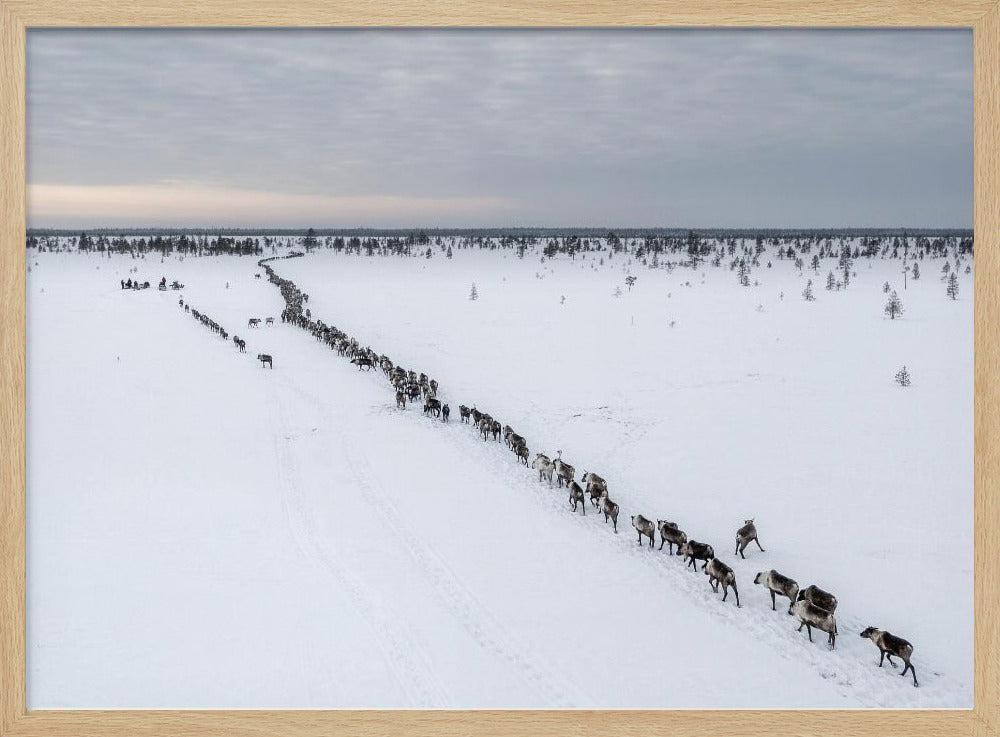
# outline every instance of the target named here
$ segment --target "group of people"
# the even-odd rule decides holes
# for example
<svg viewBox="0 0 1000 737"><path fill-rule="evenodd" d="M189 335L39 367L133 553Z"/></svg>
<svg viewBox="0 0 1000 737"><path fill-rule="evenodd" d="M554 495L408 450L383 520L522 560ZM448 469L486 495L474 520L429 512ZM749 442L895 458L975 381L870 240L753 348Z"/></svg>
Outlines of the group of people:
<svg viewBox="0 0 1000 737"><path fill-rule="evenodd" d="M120 280L121 290L132 289L146 289L150 287L150 283L147 281L141 283L136 279L129 278ZM159 284L159 290L163 291L168 289L166 277L161 277ZM181 289L184 285L175 280L168 287L172 289Z"/></svg>

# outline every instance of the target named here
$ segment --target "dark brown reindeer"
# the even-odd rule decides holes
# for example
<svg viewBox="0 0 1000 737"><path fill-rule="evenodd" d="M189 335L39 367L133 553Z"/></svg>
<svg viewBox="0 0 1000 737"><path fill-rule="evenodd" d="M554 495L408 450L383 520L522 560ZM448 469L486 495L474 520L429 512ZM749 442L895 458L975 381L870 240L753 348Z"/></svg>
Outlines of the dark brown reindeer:
<svg viewBox="0 0 1000 737"><path fill-rule="evenodd" d="M703 571L707 565L708 561L714 559L714 550L711 545L693 540L690 540L681 547L681 554L685 557L686 565L691 567L697 571L696 561L700 560L704 561L702 568Z"/></svg>
<svg viewBox="0 0 1000 737"><path fill-rule="evenodd" d="M662 540L658 550L661 550L665 542L668 546L668 553L674 556L674 545L677 547L676 555L681 555L681 547L688 541L686 533L678 528L678 525L674 522L663 520L658 520L657 525Z"/></svg>
<svg viewBox="0 0 1000 737"><path fill-rule="evenodd" d="M584 517L586 513L586 508L584 490L579 484L572 480L569 485L569 501L572 505L574 512L577 511L578 503Z"/></svg>
<svg viewBox="0 0 1000 737"><path fill-rule="evenodd" d="M884 658L888 658L890 665L896 667L892 659L893 654L898 657L905 663L904 669L900 675L904 677L909 670L912 674L914 687L919 686L914 667L910 661L913 650L913 646L907 641L888 632L874 627L870 626L860 633L860 637L869 639L880 649L880 661L878 665L882 667Z"/></svg>
<svg viewBox="0 0 1000 737"><path fill-rule="evenodd" d="M838 602L834 595L819 588L814 585L810 585L804 589L800 589L796 597L796 601L807 601L832 613L836 610Z"/></svg>
<svg viewBox="0 0 1000 737"><path fill-rule="evenodd" d="M727 565L717 558L712 558L705 564L704 571L709 578L710 583L717 594L720 583L724 594L722 602L726 601L728 594L728 588L732 587L736 597L736 603L738 608L741 606L739 600L739 595L733 570Z"/></svg>

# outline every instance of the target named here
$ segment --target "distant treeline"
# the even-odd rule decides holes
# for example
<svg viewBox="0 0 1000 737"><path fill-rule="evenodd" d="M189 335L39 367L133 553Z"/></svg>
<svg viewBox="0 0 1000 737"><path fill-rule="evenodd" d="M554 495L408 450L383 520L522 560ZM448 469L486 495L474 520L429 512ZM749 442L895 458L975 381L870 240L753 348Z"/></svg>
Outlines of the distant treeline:
<svg viewBox="0 0 1000 737"><path fill-rule="evenodd" d="M219 233L140 234L134 235L88 231L63 236L29 232L25 246L41 251L72 250L88 253L142 255L146 254L208 256L223 254L256 256L282 248L300 247L307 253L320 249L369 256L431 257L436 253L452 259L454 249L513 250L520 259L530 252L549 259L564 254L572 258L588 252L625 253L652 267L697 266L706 260L718 268L726 258L731 269L741 268L741 282L747 282L749 267L759 266L766 250L779 260L792 259L801 270L809 256L815 269L822 258L838 258L846 270L851 260L861 258L929 258L973 256L974 242L972 231L886 231L880 234L834 235L835 231L812 231L797 235L795 231L775 231L769 236L763 231L707 234L697 230L676 230L632 236L609 230L594 236L566 235L499 235L445 236L419 231L396 236L323 235L310 228L302 236L262 234L236 236Z"/></svg>
<svg viewBox="0 0 1000 737"><path fill-rule="evenodd" d="M28 228L26 237L79 237L82 233L89 236L168 237L213 235L233 238L244 237L305 237L311 231L315 237L392 237L426 242L427 237L490 238L549 238L554 237L605 238L612 233L620 238L669 237L683 237L692 232L703 238L783 238L842 237L846 238L923 236L928 238L947 237L965 238L973 236L972 228L793 228L688 228L642 227L583 228L577 227L497 227L493 228L427 228L405 229L355 228L312 228L290 229L255 228L112 228L62 229Z"/></svg>

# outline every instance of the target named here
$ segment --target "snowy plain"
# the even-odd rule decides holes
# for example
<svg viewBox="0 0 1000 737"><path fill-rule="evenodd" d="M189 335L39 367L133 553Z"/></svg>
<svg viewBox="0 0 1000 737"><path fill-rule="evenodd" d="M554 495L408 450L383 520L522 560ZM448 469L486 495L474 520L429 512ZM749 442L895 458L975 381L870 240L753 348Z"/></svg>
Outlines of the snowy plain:
<svg viewBox="0 0 1000 737"><path fill-rule="evenodd" d="M296 326L246 328L247 317L279 316L283 299L250 257L132 257L28 252L28 701L30 708L408 708L746 708L971 707L973 686L973 275L961 273L959 299L948 300L933 259L904 292L898 261L858 260L847 290L822 289L831 260L816 274L784 260L752 272L759 286L741 287L729 268L650 270L608 253L557 257L456 249L452 259L376 258L322 251L271 265L309 294L312 313L403 365L436 377L453 412L448 424L424 417L416 405L400 412L382 372L362 372ZM562 490L541 483L500 443L485 443L457 418L460 402L487 411L525 436L529 447L603 475L621 509L617 536L592 507L574 515ZM735 569L742 607L713 593L705 576L663 551L639 546L629 516L673 520ZM771 568L837 594L839 634L834 652L815 634L813 643L752 578ZM921 688L878 663L878 650L857 634L871 624L911 640ZM248 341L245 356L183 312L179 295ZM735 529L753 516L765 551L733 556ZM886 280L899 291L906 311L897 321L883 315ZM155 288L138 293L118 288L133 268ZM182 293L155 290L160 275L186 283ZM892 380L904 363L914 379L905 389ZM812 277L817 300L807 303L799 293ZM259 351L274 355L273 371L253 359Z"/></svg>

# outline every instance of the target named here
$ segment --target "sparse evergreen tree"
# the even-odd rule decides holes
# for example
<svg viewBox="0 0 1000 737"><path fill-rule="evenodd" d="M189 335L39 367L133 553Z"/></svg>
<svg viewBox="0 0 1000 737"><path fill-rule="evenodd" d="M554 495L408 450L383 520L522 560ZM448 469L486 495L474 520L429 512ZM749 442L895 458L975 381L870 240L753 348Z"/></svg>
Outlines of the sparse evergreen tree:
<svg viewBox="0 0 1000 737"><path fill-rule="evenodd" d="M636 281L637 277L631 275L626 277L625 281L628 287L630 292L632 287Z"/></svg>
<svg viewBox="0 0 1000 737"><path fill-rule="evenodd" d="M885 314L889 315L891 319L895 319L896 315L901 315L903 311L903 305L896 292L892 290L889 300L885 306L884 309Z"/></svg>
<svg viewBox="0 0 1000 737"><path fill-rule="evenodd" d="M621 286L616 286L615 290L613 294L616 298L620 298L621 297L623 293L620 287Z"/></svg>
<svg viewBox="0 0 1000 737"><path fill-rule="evenodd" d="M895 381L901 386L905 387L910 385L911 383L910 375L905 365L895 374Z"/></svg>
<svg viewBox="0 0 1000 737"><path fill-rule="evenodd" d="M946 290L947 295L954 300L956 299L959 291L959 285L956 273L955 272L951 272L948 279Z"/></svg>
<svg viewBox="0 0 1000 737"><path fill-rule="evenodd" d="M827 290L833 290L836 286L837 282L832 271L830 271L827 278L826 287Z"/></svg>
<svg viewBox="0 0 1000 737"><path fill-rule="evenodd" d="M943 265L941 273L942 275L940 280L945 281L948 277L949 272L950 274L951 268L949 262L946 261Z"/></svg>
<svg viewBox="0 0 1000 737"><path fill-rule="evenodd" d="M886 281L883 286L883 292L888 294L891 288L890 285L888 281Z"/></svg>
<svg viewBox="0 0 1000 737"><path fill-rule="evenodd" d="M812 284L812 280L808 280L805 288L802 293L803 297L806 301L814 301L815 297L813 293Z"/></svg>
<svg viewBox="0 0 1000 737"><path fill-rule="evenodd" d="M811 263L811 267L817 275L820 267L820 259L818 254L813 256Z"/></svg>
<svg viewBox="0 0 1000 737"><path fill-rule="evenodd" d="M916 262L914 262L912 268L912 278L917 281L920 277L919 264Z"/></svg>
<svg viewBox="0 0 1000 737"><path fill-rule="evenodd" d="M471 290L469 295L469 299L473 301L477 300L479 295L478 294L477 288L475 283L472 283Z"/></svg>
<svg viewBox="0 0 1000 737"><path fill-rule="evenodd" d="M302 244L304 248L307 252L311 252L318 244L314 228L309 228Z"/></svg>

